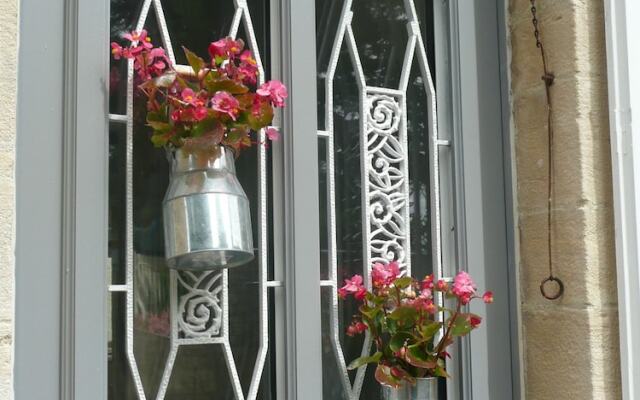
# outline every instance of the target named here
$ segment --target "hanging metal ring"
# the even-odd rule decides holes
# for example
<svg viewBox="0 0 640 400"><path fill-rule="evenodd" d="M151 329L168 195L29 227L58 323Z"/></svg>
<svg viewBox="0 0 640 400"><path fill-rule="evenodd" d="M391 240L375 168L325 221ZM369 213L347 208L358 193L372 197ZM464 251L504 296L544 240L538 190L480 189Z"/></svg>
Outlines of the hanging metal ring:
<svg viewBox="0 0 640 400"><path fill-rule="evenodd" d="M542 296L549 300L557 300L563 295L564 291L564 285L562 281L558 278L551 275L542 281L540 285L540 289ZM549 283L556 283L558 287L557 291L553 294L549 294L548 291Z"/></svg>

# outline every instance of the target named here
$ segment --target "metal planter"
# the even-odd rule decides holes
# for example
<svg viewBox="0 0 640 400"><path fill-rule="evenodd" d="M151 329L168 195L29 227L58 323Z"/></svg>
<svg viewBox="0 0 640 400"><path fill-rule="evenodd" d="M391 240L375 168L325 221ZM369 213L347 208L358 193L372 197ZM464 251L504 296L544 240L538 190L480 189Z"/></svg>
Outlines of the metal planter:
<svg viewBox="0 0 640 400"><path fill-rule="evenodd" d="M415 386L408 383L404 383L397 389L382 384L382 400L438 400L438 378L417 378Z"/></svg>
<svg viewBox="0 0 640 400"><path fill-rule="evenodd" d="M166 258L169 268L181 270L213 270L239 266L251 261L254 257L249 200L236 177L233 151L228 148L220 146L212 146L195 149L178 149L170 154L171 170L170 183L163 202L163 208Z"/></svg>

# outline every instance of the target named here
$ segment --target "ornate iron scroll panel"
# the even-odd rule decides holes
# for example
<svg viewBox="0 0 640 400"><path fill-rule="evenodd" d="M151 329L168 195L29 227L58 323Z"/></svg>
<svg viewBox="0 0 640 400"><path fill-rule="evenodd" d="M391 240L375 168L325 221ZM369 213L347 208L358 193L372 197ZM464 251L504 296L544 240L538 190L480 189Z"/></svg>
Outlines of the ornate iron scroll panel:
<svg viewBox="0 0 640 400"><path fill-rule="evenodd" d="M267 192L267 160L265 146L259 146L258 155L259 199L258 209L259 293L259 318L260 324L259 347L250 385L245 396L239 377L229 340L228 270L199 272L170 272L170 349L155 400L164 400L180 346L202 344L221 345L236 399L241 400L256 400L269 345L267 288L282 286L282 282L268 281ZM133 63L130 59L127 72L127 102L126 115L110 115L111 122L126 123L126 285L111 285L110 292L126 291L126 354L139 400L147 399L134 352L134 283L133 212L133 109L134 74ZM247 36L249 46L253 52L259 68L259 85L264 82L264 70L246 0L234 0L235 10L229 35L235 38L242 22ZM164 47L171 61L175 66L175 58L162 7L161 0L144 0L135 30L144 29L149 12L152 5L155 11ZM264 132L260 132L260 142L265 141Z"/></svg>
<svg viewBox="0 0 640 400"><path fill-rule="evenodd" d="M416 53L429 103L428 115L430 134L431 222L432 236L433 268L437 279L442 277L440 214L440 198L438 150L441 142L438 138L435 90L413 0L404 0L405 11L408 16L408 41L403 61L403 68L398 89L368 86L351 25L353 16L351 0L345 0L341 14L328 68L325 84L326 99L325 131L318 131L318 136L327 139L327 165L329 201L328 213L329 225L329 279L321 282L321 287L332 287L330 316L331 342L341 372L343 389L350 400L359 400L367 366L359 367L353 384L349 377L340 339L339 310L337 290L340 283L337 268L336 195L334 148L333 85L340 53L345 45L353 64L359 91L361 123L360 127L362 191L363 273L366 282L370 286L370 269L373 262L398 261L404 274L411 275L410 241L409 176L407 142L407 118L406 95L413 63ZM371 337L366 335L362 350L363 355L368 354L371 344Z"/></svg>

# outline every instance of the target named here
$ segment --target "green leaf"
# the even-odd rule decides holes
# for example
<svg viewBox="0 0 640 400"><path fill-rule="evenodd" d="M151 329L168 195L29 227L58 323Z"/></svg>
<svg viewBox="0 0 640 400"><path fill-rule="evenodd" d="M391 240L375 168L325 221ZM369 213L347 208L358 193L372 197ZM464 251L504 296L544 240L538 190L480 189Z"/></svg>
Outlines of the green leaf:
<svg viewBox="0 0 640 400"><path fill-rule="evenodd" d="M438 377L449 378L449 376L444 367L439 364L437 364L434 369L433 374Z"/></svg>
<svg viewBox="0 0 640 400"><path fill-rule="evenodd" d="M249 132L249 128L247 126L243 125L239 125L230 129L228 133L227 134L227 143L233 145L239 143L239 141L245 137L246 137Z"/></svg>
<svg viewBox="0 0 640 400"><path fill-rule="evenodd" d="M378 307L371 307L365 304L364 304L360 306L359 310L361 314L369 318L370 319L374 319L381 311L382 310Z"/></svg>
<svg viewBox="0 0 640 400"><path fill-rule="evenodd" d="M428 325L421 327L420 332L421 336L423 340L429 340L433 338L437 332L441 329L442 325L442 323L438 322L433 322Z"/></svg>
<svg viewBox="0 0 640 400"><path fill-rule="evenodd" d="M233 80L224 78L225 79L217 79L213 76L216 76L210 72L206 75L204 80L204 84L207 90L212 93L215 93L219 91L224 91L228 92L232 94L243 94L248 92L249 88L242 84Z"/></svg>
<svg viewBox="0 0 640 400"><path fill-rule="evenodd" d="M387 331L392 335L396 334L398 330L398 324L395 320L389 319L388 318L384 321L386 322Z"/></svg>
<svg viewBox="0 0 640 400"><path fill-rule="evenodd" d="M267 126L272 122L274 114L273 108L266 102L262 102L260 108L259 113L256 115L251 111L247 113L247 119L252 129L256 131L263 128Z"/></svg>
<svg viewBox="0 0 640 400"><path fill-rule="evenodd" d="M395 320L399 322L403 325L406 325L406 322L412 322L416 319L417 315L417 311L415 308L406 306L400 306L395 309L391 314L389 314L388 318Z"/></svg>
<svg viewBox="0 0 640 400"><path fill-rule="evenodd" d="M432 369L437 366L437 360L431 356L424 350L420 344L416 344L407 347L406 358L407 362L416 367L421 368Z"/></svg>
<svg viewBox="0 0 640 400"><path fill-rule="evenodd" d="M224 132L224 128L221 123L214 118L210 117L203 120L195 124L191 130L191 134L190 136L195 138L203 136L213 136L218 135L221 139Z"/></svg>
<svg viewBox="0 0 640 400"><path fill-rule="evenodd" d="M381 364L379 364L375 372L375 377L378 382L384 385L390 386L396 389L401 384L401 380L394 378L391 374L389 367Z"/></svg>
<svg viewBox="0 0 640 400"><path fill-rule="evenodd" d="M169 123L165 122L157 121L150 120L152 121L147 120L147 125L151 127L154 131L164 133L165 133L173 128L172 127Z"/></svg>
<svg viewBox="0 0 640 400"><path fill-rule="evenodd" d="M409 287L412 283L414 278L407 276L404 277L402 277L395 280L394 284L397 288L402 289Z"/></svg>
<svg viewBox="0 0 640 400"><path fill-rule="evenodd" d="M183 46L183 49L186 57L189 64L192 68L197 77L199 72L205 65L205 61L194 53L190 51L190 50Z"/></svg>
<svg viewBox="0 0 640 400"><path fill-rule="evenodd" d="M471 332L473 328L470 323L468 314L459 314L453 322L451 330L451 336L464 336Z"/></svg>
<svg viewBox="0 0 640 400"><path fill-rule="evenodd" d="M409 340L414 338L413 335L407 332L398 332L391 338L389 342L389 346L393 352L396 352L400 350Z"/></svg>
<svg viewBox="0 0 640 400"><path fill-rule="evenodd" d="M378 363L380 360L383 354L379 351L377 352L371 356L358 358L351 362L348 367L348 370L353 370L358 368L366 364L373 363Z"/></svg>
<svg viewBox="0 0 640 400"><path fill-rule="evenodd" d="M174 135L175 134L172 130L172 132L165 133L161 133L155 132L154 133L151 137L151 141L154 146L158 147L162 147L166 145L171 139Z"/></svg>
<svg viewBox="0 0 640 400"><path fill-rule="evenodd" d="M398 365L395 365L391 371L392 376L399 379L403 381L409 382L411 385L415 385L416 381L416 379L409 373L404 369Z"/></svg>

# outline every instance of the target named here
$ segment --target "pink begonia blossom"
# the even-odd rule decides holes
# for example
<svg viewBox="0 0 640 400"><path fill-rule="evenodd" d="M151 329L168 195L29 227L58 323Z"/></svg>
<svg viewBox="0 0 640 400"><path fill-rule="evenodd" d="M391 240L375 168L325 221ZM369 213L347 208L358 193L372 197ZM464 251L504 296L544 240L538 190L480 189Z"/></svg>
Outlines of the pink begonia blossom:
<svg viewBox="0 0 640 400"><path fill-rule="evenodd" d="M125 48L124 48L117 43L113 42L111 44L111 53L115 60L118 60L125 56Z"/></svg>
<svg viewBox="0 0 640 400"><path fill-rule="evenodd" d="M431 289L425 288L426 289L422 289L420 293L419 298L427 299L432 297L432 293Z"/></svg>
<svg viewBox="0 0 640 400"><path fill-rule="evenodd" d="M436 289L439 291L443 291L444 292L448 290L448 284L445 280L439 279L436 285Z"/></svg>
<svg viewBox="0 0 640 400"><path fill-rule="evenodd" d="M424 289L433 289L434 286L433 281L434 283L434 278L433 274L429 274L431 275L427 275L421 282L421 288Z"/></svg>
<svg viewBox="0 0 640 400"><path fill-rule="evenodd" d="M452 291L455 295L462 299L467 299L466 304L471 298L475 294L476 286L469 274L464 271L460 271L456 276L454 280Z"/></svg>
<svg viewBox="0 0 640 400"><path fill-rule="evenodd" d="M367 325L360 321L355 321L347 328L347 332L346 332L348 336L354 336L363 332L367 330Z"/></svg>
<svg viewBox="0 0 640 400"><path fill-rule="evenodd" d="M279 131L275 128L271 127L267 127L269 128L266 128L265 133L268 139L272 141L275 141L279 140L280 136L280 135Z"/></svg>
<svg viewBox="0 0 640 400"><path fill-rule="evenodd" d="M288 95L287 89L283 83L277 80L273 80L263 84L256 92L257 95L270 100L271 103L277 107L283 107L285 103L285 99L289 96Z"/></svg>
<svg viewBox="0 0 640 400"><path fill-rule="evenodd" d="M193 106L197 98L195 93L192 89L187 87L182 91L181 95L181 99L185 102Z"/></svg>
<svg viewBox="0 0 640 400"><path fill-rule="evenodd" d="M208 111L206 107L202 106L197 106L194 110L194 119L198 121L201 121L207 117L208 113Z"/></svg>
<svg viewBox="0 0 640 400"><path fill-rule="evenodd" d="M388 286L396 280L400 276L399 264L395 261L388 264L376 263L374 264L371 272L372 280L374 287L384 287Z"/></svg>
<svg viewBox="0 0 640 400"><path fill-rule="evenodd" d="M241 40L234 40L229 37L210 43L208 50L211 58L221 57L225 58L229 57L232 58L240 53L244 47L244 42Z"/></svg>
<svg viewBox="0 0 640 400"><path fill-rule="evenodd" d="M147 31L143 29L144 30L138 31L134 31L126 33L125 32L122 36L123 38L132 42L146 41L147 35Z"/></svg>
<svg viewBox="0 0 640 400"><path fill-rule="evenodd" d="M234 120L238 118L240 104L238 100L234 96L229 93L225 91L218 91L212 99L212 109L223 114L227 115Z"/></svg>
<svg viewBox="0 0 640 400"><path fill-rule="evenodd" d="M341 298L346 298L349 294L353 294L356 299L361 300L366 296L366 289L363 285L363 279L361 275L355 275L350 279L345 279L345 285L339 289L338 288L338 293Z"/></svg>
<svg viewBox="0 0 640 400"><path fill-rule="evenodd" d="M470 325L474 328L478 327L481 323L482 322L482 318L476 315L472 314L470 314L469 319Z"/></svg>
<svg viewBox="0 0 640 400"><path fill-rule="evenodd" d="M168 60L163 48L154 48L147 52L141 53L135 56L135 60L134 67L138 75L141 79L146 80L159 76L165 71L168 65Z"/></svg>
<svg viewBox="0 0 640 400"><path fill-rule="evenodd" d="M483 298L484 303L488 304L493 303L494 299L494 297L493 292L489 291L488 291L484 293Z"/></svg>

